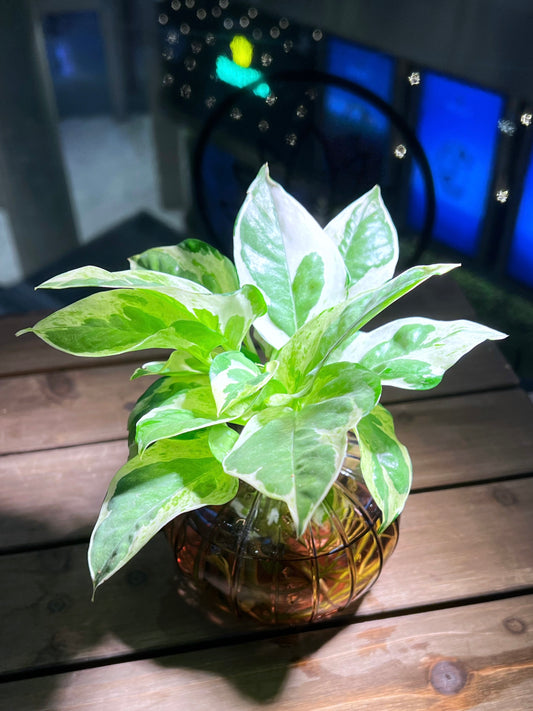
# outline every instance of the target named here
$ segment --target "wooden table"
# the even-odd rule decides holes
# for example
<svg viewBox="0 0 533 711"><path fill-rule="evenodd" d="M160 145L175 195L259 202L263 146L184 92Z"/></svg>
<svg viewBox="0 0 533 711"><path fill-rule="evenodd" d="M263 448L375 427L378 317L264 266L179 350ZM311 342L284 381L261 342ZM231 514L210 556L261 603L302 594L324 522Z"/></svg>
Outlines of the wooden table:
<svg viewBox="0 0 533 711"><path fill-rule="evenodd" d="M128 381L139 354L110 359L75 359L54 351L30 335L15 341L12 332L35 321L33 314L0 320L0 470L0 575L1 601L0 708L7 711L97 709L111 710L315 709L399 711L481 709L508 711L533 708L533 406L494 344L485 344L455 367L436 390L423 393L390 390L384 398L395 416L399 437L409 446L415 466L414 491L402 517L400 543L381 578L363 601L355 617L306 631L219 629L188 608L175 596L173 558L164 538L158 535L133 561L100 589L92 605L86 559L88 537L109 479L126 458L125 417L147 381ZM440 279L426 284L395 307L395 315L421 313L453 318L474 316L452 280Z"/></svg>

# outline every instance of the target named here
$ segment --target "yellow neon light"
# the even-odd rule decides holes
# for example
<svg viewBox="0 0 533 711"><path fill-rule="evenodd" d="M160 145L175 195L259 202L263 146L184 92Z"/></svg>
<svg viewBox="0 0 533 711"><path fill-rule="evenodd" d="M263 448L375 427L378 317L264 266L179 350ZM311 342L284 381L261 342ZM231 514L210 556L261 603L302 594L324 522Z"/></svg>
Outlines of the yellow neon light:
<svg viewBox="0 0 533 711"><path fill-rule="evenodd" d="M247 69L251 65L253 56L253 46L249 40L244 36L240 35L235 35L229 45L231 50L233 61L238 65Z"/></svg>

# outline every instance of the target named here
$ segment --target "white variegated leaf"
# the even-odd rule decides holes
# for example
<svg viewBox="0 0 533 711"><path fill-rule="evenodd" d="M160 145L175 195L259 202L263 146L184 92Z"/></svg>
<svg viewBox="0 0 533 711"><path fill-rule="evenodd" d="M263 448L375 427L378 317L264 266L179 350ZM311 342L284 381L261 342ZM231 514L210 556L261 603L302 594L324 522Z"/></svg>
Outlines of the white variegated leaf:
<svg viewBox="0 0 533 711"><path fill-rule="evenodd" d="M18 333L33 332L45 341L59 349L76 355L91 356L103 356L150 348L168 348L183 349L204 362L214 348L223 346L233 350L239 348L251 324L257 316L265 312L266 307L261 293L253 285L247 285L233 294L197 293L183 290L169 294L147 288L135 289L120 289L91 295L54 313L37 323L34 328L26 329Z"/></svg>
<svg viewBox="0 0 533 711"><path fill-rule="evenodd" d="M148 288L166 293L179 299L181 292L186 291L204 294L210 293L208 289L190 280L156 271L142 270L133 271L129 270L110 272L97 266L86 266L63 273L40 284L37 288L61 289L79 287L124 288Z"/></svg>
<svg viewBox="0 0 533 711"><path fill-rule="evenodd" d="M382 199L379 187L375 187L342 210L325 228L324 232L335 241L344 260L348 272L351 296L381 285L393 277L399 254L398 239L396 229Z"/></svg>
<svg viewBox="0 0 533 711"><path fill-rule="evenodd" d="M258 319L254 325L261 336L274 348L279 348L306 322L321 311L345 299L346 271L343 260L333 240L328 237L307 210L278 184L270 178L265 164L251 186L236 221L234 238L235 262L241 284L254 284L263 292L268 308L268 314Z"/></svg>
<svg viewBox="0 0 533 711"><path fill-rule="evenodd" d="M149 375L170 376L175 377L183 375L188 377L190 373L208 373L209 369L209 363L195 358L186 351L174 351L166 361L152 361L144 364L135 370L131 377L132 380L145 375Z"/></svg>
<svg viewBox="0 0 533 711"><path fill-rule="evenodd" d="M307 373L322 365L333 351L351 342L363 326L392 303L432 276L443 274L458 266L454 264L436 264L432 265L414 267L406 271L379 287L357 295L319 315L300 329L280 351L277 357L279 365L276 377L293 392L301 387Z"/></svg>
<svg viewBox="0 0 533 711"><path fill-rule="evenodd" d="M392 416L383 406L377 405L373 411L360 420L355 430L361 454L361 472L370 493L383 514L380 531L385 530L402 511L411 487L412 475L412 465L407 449L396 437Z"/></svg>
<svg viewBox="0 0 533 711"><path fill-rule="evenodd" d="M298 533L302 534L316 509L326 495L338 474L346 449L346 432L375 407L380 395L379 377L355 364L342 363L324 367L314 382L312 389L296 410L286 407L274 407L264 410L253 416L245 426L236 444L223 461L225 471L245 481L267 496L285 501L294 520Z"/></svg>
<svg viewBox="0 0 533 711"><path fill-rule="evenodd" d="M269 372L249 359L242 353L238 351L219 353L213 360L210 370L211 386L218 414L231 413L235 405L257 392L272 378L274 368L271 366Z"/></svg>
<svg viewBox="0 0 533 711"><path fill-rule="evenodd" d="M146 269L159 271L196 282L213 293L228 293L236 291L239 287L238 277L233 263L212 246L198 239L187 239L177 245L151 248L142 253L130 258L130 265L132 270Z"/></svg>
<svg viewBox="0 0 533 711"><path fill-rule="evenodd" d="M507 337L502 333L468 320L440 321L418 317L395 320L368 333L359 332L352 342L335 350L328 358L328 362L347 361L357 362L380 376L382 384L407 389L428 389L437 386L447 369L454 365L459 359L477 345L486 340L497 340Z"/></svg>
<svg viewBox="0 0 533 711"><path fill-rule="evenodd" d="M111 482L92 535L89 550L89 567L95 589L126 563L164 526L178 515L205 505L224 504L235 496L238 486L238 481L224 472L221 465L212 455L208 444L207 433L197 437L184 440L168 440L157 443L141 457L136 455L120 469Z"/></svg>
<svg viewBox="0 0 533 711"><path fill-rule="evenodd" d="M336 412L334 408L323 404L296 411L290 408L271 408L258 413L246 424L235 445L223 461L224 471L248 483L266 496L285 501L293 518L299 535L303 533L314 512L329 490L340 471L346 448L345 411Z"/></svg>
<svg viewBox="0 0 533 711"><path fill-rule="evenodd" d="M153 443L160 440L178 436L187 432L203 429L225 422L230 418L218 416L209 381L206 385L201 385L191 382L189 387L181 383L181 379L167 378L172 382L168 394L164 397L160 391L156 404L148 409L144 409L144 413L136 422L135 439L141 454ZM150 404L155 403L153 398Z"/></svg>

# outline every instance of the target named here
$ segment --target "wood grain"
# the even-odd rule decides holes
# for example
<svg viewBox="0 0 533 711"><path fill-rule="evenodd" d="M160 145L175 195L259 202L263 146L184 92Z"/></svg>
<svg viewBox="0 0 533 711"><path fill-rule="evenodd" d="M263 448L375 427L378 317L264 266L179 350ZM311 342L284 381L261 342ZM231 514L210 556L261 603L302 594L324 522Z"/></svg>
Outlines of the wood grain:
<svg viewBox="0 0 533 711"><path fill-rule="evenodd" d="M395 419L398 436L408 446L414 465L414 488L437 487L533 472L533 406L521 389L448 398L391 406ZM110 480L127 458L126 444L122 441L115 441L0 456L0 509L5 515L0 518L0 551L18 546L44 544L72 539L89 533ZM116 415L124 420L127 413L122 410ZM13 516L18 520L17 526L10 523ZM64 431L70 425L66 422L60 426Z"/></svg>
<svg viewBox="0 0 533 711"><path fill-rule="evenodd" d="M517 389L507 391L482 393L395 405L389 407L395 422L397 436L406 444L411 453L415 472L415 486L422 488L496 477L533 472L533 405L524 391Z"/></svg>
<svg viewBox="0 0 533 711"><path fill-rule="evenodd" d="M0 552L17 547L58 543L89 535L109 483L116 472L127 460L127 444L125 439L113 442L92 444L13 455L0 456Z"/></svg>
<svg viewBox="0 0 533 711"><path fill-rule="evenodd" d="M123 438L126 434L127 417L136 400L152 380L151 376L129 381L133 369L130 363L96 368L62 371L0 379L0 454L53 448Z"/></svg>
<svg viewBox="0 0 533 711"><path fill-rule="evenodd" d="M188 653L79 671L72 674L8 683L2 689L5 709L53 711L101 710L134 711L189 709L209 711L213 708L236 711L271 709L278 711L352 711L357 708L366 711L465 711L476 708L480 711L526 711L530 708L530 693L533 670L533 595L524 597L351 625L334 630L320 630Z"/></svg>
<svg viewBox="0 0 533 711"><path fill-rule="evenodd" d="M183 605L174 592L174 568L169 547L162 536L158 536L127 566L98 591L95 604L90 603L89 577L85 559L87 546L77 545L0 557L1 640L0 645L0 672L44 668L68 661L111 658L133 649L140 651L194 644L243 631L236 627L222 632ZM424 605L437 605L484 595L529 589L533 586L533 520L530 514L533 506L533 478L501 484L475 486L412 495L402 518L400 542L377 584L363 600L357 614L364 615L414 609Z"/></svg>

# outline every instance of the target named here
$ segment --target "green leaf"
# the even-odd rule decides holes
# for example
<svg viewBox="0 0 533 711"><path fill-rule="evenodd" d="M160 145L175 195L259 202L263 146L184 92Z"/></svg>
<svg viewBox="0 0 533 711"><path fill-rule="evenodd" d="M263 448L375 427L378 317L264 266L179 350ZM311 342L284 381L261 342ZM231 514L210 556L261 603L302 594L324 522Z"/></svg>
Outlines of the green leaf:
<svg viewBox="0 0 533 711"><path fill-rule="evenodd" d="M225 424L219 424L211 427L207 430L209 447L214 457L220 462L222 462L224 458L234 446L239 436L238 432Z"/></svg>
<svg viewBox="0 0 533 711"><path fill-rule="evenodd" d="M381 393L381 384L378 376L357 363L343 362L324 365L313 380L313 385L308 394L303 397L301 401L306 408L318 403L329 403L336 415L342 407L346 415L345 425L347 430L353 428L360 419L371 411L379 400ZM338 427L334 423L331 427Z"/></svg>
<svg viewBox="0 0 533 711"><path fill-rule="evenodd" d="M398 239L396 229L383 202L379 187L375 187L342 210L325 228L325 233L333 239L344 259L349 276L349 284L354 285L358 293L381 285L393 277L399 254Z"/></svg>
<svg viewBox="0 0 533 711"><path fill-rule="evenodd" d="M258 319L254 326L262 337L275 348L281 347L308 319L345 298L346 271L343 260L335 244L323 231L306 209L277 183L270 179L266 164L261 169L251 186L236 221L234 238L235 250L235 262L241 283L255 284L263 293L268 307L268 314Z"/></svg>
<svg viewBox="0 0 533 711"><path fill-rule="evenodd" d="M190 373L209 373L209 363L195 358L185 351L174 351L166 361L152 361L144 364L140 367L136 369L131 377L132 380L145 375L171 376L176 377L182 375L189 376Z"/></svg>
<svg viewBox="0 0 533 711"><path fill-rule="evenodd" d="M302 534L314 512L329 490L340 470L346 448L346 429L340 426L333 430L325 429L320 422L326 419L329 426L332 422L345 422L345 412L336 415L325 405L314 405L312 410L307 408L297 411L290 408L270 408L255 415L245 426L234 447L224 459L223 465L226 472L245 481L267 496L286 502L297 527L298 535Z"/></svg>
<svg viewBox="0 0 533 711"><path fill-rule="evenodd" d="M166 293L178 299L183 291L191 291L197 293L208 294L210 291L192 281L156 271L141 270L135 271L128 270L113 272L94 266L86 266L63 273L40 284L37 288L45 288L58 289L80 287L125 288L148 288Z"/></svg>
<svg viewBox="0 0 533 711"><path fill-rule="evenodd" d="M136 431L136 427L139 420L150 411L160 406L170 399L177 396L183 392L187 392L195 388L205 388L209 386L209 379L207 374L199 374L191 373L186 377L160 377L152 383L138 399L128 418L128 443L131 451L137 452L137 448L135 439Z"/></svg>
<svg viewBox="0 0 533 711"><path fill-rule="evenodd" d="M104 356L150 348L166 348L183 349L201 360L205 360L213 349L221 345L230 349L238 349L253 320L265 311L264 299L255 287L248 285L233 294L205 294L181 291L182 303L164 293L147 289L126 289L94 294L60 310L42 320L33 328L22 330L18 334L33 332L54 347L76 355L91 356Z"/></svg>
<svg viewBox="0 0 533 711"><path fill-rule="evenodd" d="M503 333L467 320L440 321L417 317L393 321L368 333L360 332L354 340L346 346L337 349L329 356L329 361L350 361L357 362L381 376L382 384L408 389L428 389L437 385L441 380L446 370L455 364L459 359L473 348L485 340L497 340L506 337Z"/></svg>
<svg viewBox="0 0 533 711"><path fill-rule="evenodd" d="M374 408L381 391L378 377L356 364L342 363L324 367L315 381L309 394L298 405L300 409L294 410L288 407L274 407L264 410L253 416L245 426L236 444L223 461L225 471L247 482L266 495L286 502L295 522L299 535L303 533L314 512L328 492L340 469L346 448L346 433Z"/></svg>
<svg viewBox="0 0 533 711"><path fill-rule="evenodd" d="M131 270L148 269L169 274L196 282L213 293L227 293L236 291L239 287L238 277L233 263L212 246L200 240L194 239L188 239L175 246L159 247L149 249L142 253L130 258Z"/></svg>
<svg viewBox="0 0 533 711"><path fill-rule="evenodd" d="M218 415L229 412L238 404L262 388L272 376L274 368L270 364L270 372L265 372L264 368L257 365L246 357L243 353L237 351L220 353L214 359L211 365L210 372L211 387L215 402Z"/></svg>
<svg viewBox="0 0 533 711"><path fill-rule="evenodd" d="M144 452L148 446L159 440L166 439L224 422L229 418L218 417L215 403L207 376L198 376L195 380L186 382L182 379L166 378L167 382L158 389L157 393L153 392L150 401L150 408L146 410L147 400L141 403L137 412L142 409L143 413L136 421L136 430L135 437L140 453Z"/></svg>
<svg viewBox="0 0 533 711"><path fill-rule="evenodd" d="M373 411L362 419L357 426L355 432L358 439L361 455L361 470L367 487L383 515L380 531L385 530L403 510L411 486L412 476L412 465L407 449L396 437L391 414L382 405L377 405Z"/></svg>
<svg viewBox="0 0 533 711"><path fill-rule="evenodd" d="M89 550L89 566L95 589L126 563L165 525L178 515L205 505L224 504L235 496L238 486L238 481L224 472L219 462L213 457L209 448L206 434L190 439L158 442L142 457L133 457L120 469L111 482L92 535Z"/></svg>
<svg viewBox="0 0 533 711"><path fill-rule="evenodd" d="M343 345L347 347L363 326L392 303L432 276L446 273L457 266L453 264L437 264L414 267L404 272L381 286L357 295L340 304L325 311L303 326L277 354L279 365L276 377L285 384L290 391L294 392L300 389L307 373L323 364L331 353Z"/></svg>

